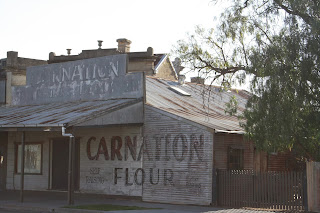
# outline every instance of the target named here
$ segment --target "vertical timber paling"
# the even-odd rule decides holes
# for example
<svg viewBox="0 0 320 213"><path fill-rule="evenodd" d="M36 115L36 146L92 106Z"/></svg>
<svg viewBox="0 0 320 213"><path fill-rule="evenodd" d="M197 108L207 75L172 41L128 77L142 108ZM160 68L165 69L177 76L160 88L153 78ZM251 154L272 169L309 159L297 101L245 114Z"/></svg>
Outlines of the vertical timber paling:
<svg viewBox="0 0 320 213"><path fill-rule="evenodd" d="M257 173L253 171L245 170L218 170L218 192L219 198L218 196L219 205L233 207L248 207L263 208L285 210L301 210L305 209L303 200L305 199L303 186L304 182L304 172L269 172L263 173L261 172Z"/></svg>

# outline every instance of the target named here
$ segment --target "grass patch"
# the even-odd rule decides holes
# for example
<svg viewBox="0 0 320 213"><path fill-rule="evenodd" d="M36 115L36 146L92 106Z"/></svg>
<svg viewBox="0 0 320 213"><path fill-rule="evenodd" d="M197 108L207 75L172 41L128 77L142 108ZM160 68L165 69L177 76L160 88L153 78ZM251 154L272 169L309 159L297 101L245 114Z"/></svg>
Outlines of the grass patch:
<svg viewBox="0 0 320 213"><path fill-rule="evenodd" d="M64 208L80 209L91 210L109 211L126 210L145 210L156 209L160 209L158 208L149 208L133 206L124 206L120 205L104 204L97 204L93 205L87 205L69 206L65 206Z"/></svg>

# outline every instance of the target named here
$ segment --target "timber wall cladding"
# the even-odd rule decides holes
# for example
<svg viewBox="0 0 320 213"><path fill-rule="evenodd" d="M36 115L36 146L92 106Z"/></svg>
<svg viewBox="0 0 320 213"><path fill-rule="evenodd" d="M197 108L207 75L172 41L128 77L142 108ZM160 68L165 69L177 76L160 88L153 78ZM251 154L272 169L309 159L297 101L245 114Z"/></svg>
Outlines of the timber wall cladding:
<svg viewBox="0 0 320 213"><path fill-rule="evenodd" d="M42 142L42 157L41 161L42 167L42 174L25 174L24 179L24 190L44 190L48 189L49 171L49 138L60 136L58 133L52 132L45 133L41 132L26 132L25 137L26 144L30 142ZM15 174L15 142L21 142L21 133L13 132L9 132L8 137L8 141L7 176L7 189L16 190L20 189L20 174Z"/></svg>
<svg viewBox="0 0 320 213"><path fill-rule="evenodd" d="M214 153L214 165L216 169L228 169L228 147L234 148L237 149L241 149L244 151L243 156L244 154L243 163L244 169L253 169L254 165L253 166L254 151L253 144L243 139L243 135L233 134L217 133L219 134L215 134Z"/></svg>
<svg viewBox="0 0 320 213"><path fill-rule="evenodd" d="M143 195L142 197L144 201L187 204L210 205L212 198L212 146L213 140L212 133L201 126L160 110L147 106L145 114L144 147L145 145L143 160L143 168L145 172L145 179L143 187Z"/></svg>
<svg viewBox="0 0 320 213"><path fill-rule="evenodd" d="M5 190L6 188L6 180L7 162L7 148L8 136L7 132L0 132L0 191Z"/></svg>
<svg viewBox="0 0 320 213"><path fill-rule="evenodd" d="M113 195L142 196L143 175L142 166L142 157L140 153L142 142L141 127L137 126L122 127L92 128L80 129L77 134L80 138L80 191L90 193L95 193Z"/></svg>

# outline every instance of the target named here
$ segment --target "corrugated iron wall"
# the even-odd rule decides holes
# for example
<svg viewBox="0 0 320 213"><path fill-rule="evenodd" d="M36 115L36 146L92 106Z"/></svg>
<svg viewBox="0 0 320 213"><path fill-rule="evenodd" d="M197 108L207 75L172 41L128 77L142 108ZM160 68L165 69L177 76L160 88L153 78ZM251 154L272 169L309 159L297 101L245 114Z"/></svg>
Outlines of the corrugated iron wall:
<svg viewBox="0 0 320 213"><path fill-rule="evenodd" d="M144 140L145 149L143 159L143 168L145 172L145 182L143 189L142 197L144 201L170 203L208 205L212 202L212 160L213 134L204 127L181 118L146 105L145 119Z"/></svg>

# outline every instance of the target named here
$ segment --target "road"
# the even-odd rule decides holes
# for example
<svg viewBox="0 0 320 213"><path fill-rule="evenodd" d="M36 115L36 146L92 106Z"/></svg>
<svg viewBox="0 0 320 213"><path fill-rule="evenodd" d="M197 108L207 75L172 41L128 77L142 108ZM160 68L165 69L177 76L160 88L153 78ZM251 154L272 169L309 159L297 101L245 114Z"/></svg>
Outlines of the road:
<svg viewBox="0 0 320 213"><path fill-rule="evenodd" d="M1 209L0 207L0 213L32 213L32 211L25 211L17 210L13 210Z"/></svg>
<svg viewBox="0 0 320 213"><path fill-rule="evenodd" d="M227 209L229 210L224 210L210 211L206 211L202 213L272 213L274 212L266 211L255 211L251 210L235 209ZM35 213L34 211L30 211L16 210L11 210L1 209L0 207L0 213ZM166 212L166 213L168 212L175 213L179 212L180 213L182 211L174 210L165 210L161 209L163 210L154 210L151 212L157 212L161 213ZM125 212L131 213L129 212L135 213L139 212L140 213L141 211L127 211ZM149 211L143 211L143 212L147 213ZM40 211L38 212L42 212L44 211ZM111 212L115 212L117 211L113 211ZM122 212L124 211L120 211L118 212Z"/></svg>

